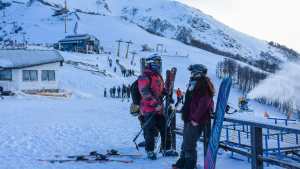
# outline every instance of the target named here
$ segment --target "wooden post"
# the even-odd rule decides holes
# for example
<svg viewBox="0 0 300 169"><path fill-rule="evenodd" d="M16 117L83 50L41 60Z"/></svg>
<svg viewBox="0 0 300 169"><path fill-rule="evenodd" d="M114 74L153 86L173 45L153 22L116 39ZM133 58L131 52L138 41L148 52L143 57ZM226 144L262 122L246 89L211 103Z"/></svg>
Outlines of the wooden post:
<svg viewBox="0 0 300 169"><path fill-rule="evenodd" d="M251 146L252 162L252 169L263 169L263 163L262 159L258 158L263 156L263 143L262 132L262 128L256 127L251 126Z"/></svg>

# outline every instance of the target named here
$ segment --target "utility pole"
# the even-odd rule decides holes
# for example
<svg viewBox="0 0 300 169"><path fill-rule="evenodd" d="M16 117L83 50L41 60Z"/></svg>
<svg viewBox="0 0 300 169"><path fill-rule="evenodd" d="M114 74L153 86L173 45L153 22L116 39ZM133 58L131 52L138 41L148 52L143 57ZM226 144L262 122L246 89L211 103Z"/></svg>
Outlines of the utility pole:
<svg viewBox="0 0 300 169"><path fill-rule="evenodd" d="M65 16L64 21L65 19L65 33L67 33L67 18L68 20L67 16L68 18L67 14L68 16L67 4L67 0L65 0L65 9L64 7Z"/></svg>
<svg viewBox="0 0 300 169"><path fill-rule="evenodd" d="M138 53L134 51L130 53L132 54L131 66L132 65L133 65L135 57L135 55Z"/></svg>
<svg viewBox="0 0 300 169"><path fill-rule="evenodd" d="M132 43L133 45L133 42L131 41L128 41L124 43L127 43L127 48L125 58L127 59L128 58L129 48Z"/></svg>
<svg viewBox="0 0 300 169"><path fill-rule="evenodd" d="M120 57L120 46L123 41L121 39L116 41L118 43L117 52L117 57Z"/></svg>

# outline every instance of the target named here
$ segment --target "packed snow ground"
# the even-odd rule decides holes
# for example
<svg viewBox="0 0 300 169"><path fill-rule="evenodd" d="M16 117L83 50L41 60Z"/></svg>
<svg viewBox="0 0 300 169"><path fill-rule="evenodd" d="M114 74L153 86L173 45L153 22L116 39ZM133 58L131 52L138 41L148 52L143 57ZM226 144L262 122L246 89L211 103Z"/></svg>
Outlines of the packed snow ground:
<svg viewBox="0 0 300 169"><path fill-rule="evenodd" d="M61 98L30 96L19 94L18 96L6 98L0 102L0 112L2 119L0 123L0 168L19 169L30 169L34 168L49 169L53 168L58 169L102 169L117 169L121 168L136 169L170 168L171 164L175 162L176 158L164 158L160 157L157 161L147 161L144 151L137 152L132 142L134 136L140 128L138 120L129 114L129 102L118 99L104 98L103 95L104 88L108 88L116 85L129 84L136 78L125 78L121 77L120 68L115 74L111 68L108 68L107 55L89 55L74 53L61 52L67 62L67 60L79 61L99 65L99 69L105 69L113 77L107 77L78 69L71 65L65 64L60 74L61 82L60 87L73 93L72 98ZM222 57L183 45L179 43L173 43L175 48L188 51L193 54L187 58L177 57L164 57L164 69L174 66L178 67L178 73L176 83L176 87L185 88L189 75L187 70L187 66L192 63L201 63L209 66L209 75L213 80L217 88L220 82L216 77L214 69L217 63ZM68 155L86 154L92 151L96 150L100 152L104 152L108 149L118 149L121 153L139 154L143 154L143 157L134 159L134 164L122 164L114 162L98 164L75 163L53 164L37 161L37 159L54 159L58 155L62 158ZM217 167L234 167L238 169L250 168L250 165L245 158L241 157L244 161L235 160L230 158L230 154L220 150L220 155L218 156ZM263 111L273 111L269 108L255 103L250 104L256 111L252 113L236 114L237 117L249 119L258 119L263 120ZM233 88L230 100L233 104L236 103L240 93ZM198 162L201 167L203 163L203 153L202 145L199 143L199 158ZM129 60L122 58L120 62L128 68L139 69L139 64L132 68L129 64ZM141 57L150 53L139 53ZM279 112L274 115L280 116ZM178 141L179 148L181 141Z"/></svg>

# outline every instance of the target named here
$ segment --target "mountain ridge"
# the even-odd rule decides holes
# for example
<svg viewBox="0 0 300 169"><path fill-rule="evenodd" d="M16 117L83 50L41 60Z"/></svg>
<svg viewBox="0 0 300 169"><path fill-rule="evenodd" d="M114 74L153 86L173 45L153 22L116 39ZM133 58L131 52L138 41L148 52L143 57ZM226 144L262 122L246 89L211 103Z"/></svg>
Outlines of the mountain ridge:
<svg viewBox="0 0 300 169"><path fill-rule="evenodd" d="M111 17L118 17L127 22L136 25L142 29L152 34L160 36L165 38L174 39L188 45L203 49L216 54L221 55L242 61L270 72L274 72L280 68L280 64L286 61L299 58L299 54L295 52L273 45L266 41L260 40L235 30L224 24L205 14L200 10L186 5L180 2L168 0L154 0L150 2L142 2L138 0L109 0L83 1L79 0L69 2L67 14L70 25L75 25L75 22L83 22L80 18L78 14L83 15L96 15ZM29 0L9 1L0 1L0 2L12 4L1 10L17 8L21 5L16 2L24 3L23 10L30 13L17 13L11 12L12 17L5 22L22 22L22 17L30 19L29 15L37 12L41 14L41 17L36 16L34 20L38 21L33 26L42 27L39 29L46 29L40 25L44 25L47 21L52 23L54 37L63 36L61 33L57 33L58 25L61 25L63 21L63 16L53 16L54 13L64 8L64 0ZM0 31L0 40L5 41L5 37L14 38L14 34L23 33L27 33L27 37L34 37L34 32L27 32L28 27L33 25L28 26L14 23L10 28L10 33L3 33L3 27L10 27L5 25L3 17L0 25L2 32ZM28 41L36 41L36 37L32 39ZM93 26L93 22L87 24ZM43 40L48 41L47 37ZM53 43L56 41L50 41Z"/></svg>

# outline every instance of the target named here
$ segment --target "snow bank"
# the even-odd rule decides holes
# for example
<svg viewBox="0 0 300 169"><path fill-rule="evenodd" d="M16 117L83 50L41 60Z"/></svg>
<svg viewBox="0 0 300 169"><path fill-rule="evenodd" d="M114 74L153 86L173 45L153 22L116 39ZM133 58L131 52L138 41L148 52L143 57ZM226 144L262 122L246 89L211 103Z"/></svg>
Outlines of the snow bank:
<svg viewBox="0 0 300 169"><path fill-rule="evenodd" d="M300 108L300 96L299 94L300 90L300 86L299 82L300 76L299 71L300 73L300 64L298 63L291 62L284 65L282 70L275 74L270 76L254 89L249 93L249 97L252 98L265 98L272 101L278 101L282 103L287 102L291 102L295 107L293 108Z"/></svg>

